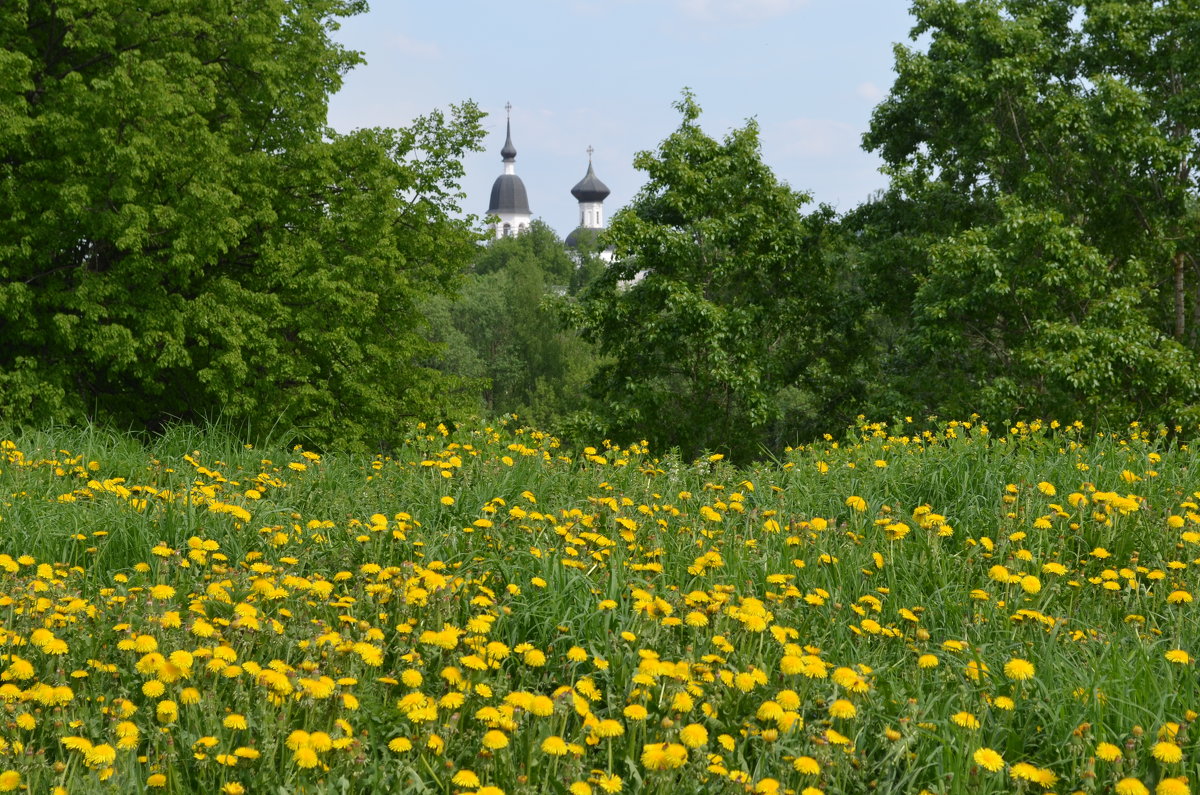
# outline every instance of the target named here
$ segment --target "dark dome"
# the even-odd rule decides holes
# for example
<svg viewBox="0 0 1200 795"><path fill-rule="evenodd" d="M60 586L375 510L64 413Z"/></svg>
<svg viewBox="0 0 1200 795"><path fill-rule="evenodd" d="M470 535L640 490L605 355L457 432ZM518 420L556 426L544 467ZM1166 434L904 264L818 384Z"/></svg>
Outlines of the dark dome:
<svg viewBox="0 0 1200 795"><path fill-rule="evenodd" d="M511 138L511 122L509 121L506 126L506 140L501 152L502 158L506 161L515 159L517 152Z"/></svg>
<svg viewBox="0 0 1200 795"><path fill-rule="evenodd" d="M588 170L585 176L571 191L572 195L580 202L601 202L610 194L610 190L595 175L591 162L589 162Z"/></svg>
<svg viewBox="0 0 1200 795"><path fill-rule="evenodd" d="M514 174L501 174L494 182L489 203L488 214L510 213L525 214L530 214L526 189L520 177Z"/></svg>
<svg viewBox="0 0 1200 795"><path fill-rule="evenodd" d="M594 228L582 227L578 227L568 234L564 241L564 245L570 249L576 249L582 244L587 244L590 248L594 248L597 238L602 230Z"/></svg>

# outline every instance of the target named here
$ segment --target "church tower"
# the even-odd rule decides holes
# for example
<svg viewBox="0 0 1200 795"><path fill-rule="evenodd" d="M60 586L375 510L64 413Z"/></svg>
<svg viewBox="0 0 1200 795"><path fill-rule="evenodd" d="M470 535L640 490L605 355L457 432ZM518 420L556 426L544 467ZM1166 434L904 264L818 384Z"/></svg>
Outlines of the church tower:
<svg viewBox="0 0 1200 795"><path fill-rule="evenodd" d="M531 218L526 189L520 177L515 174L515 158L517 153L511 139L511 102L505 105L508 116L506 127L506 140L501 152L504 165L504 173L497 177L493 185L487 214L497 216L499 220L495 225L495 234L496 238L516 235L528 229Z"/></svg>
<svg viewBox="0 0 1200 795"><path fill-rule="evenodd" d="M593 148L589 146L587 151L589 159L587 172L582 180L570 191L579 203L579 226L569 234L564 242L568 248L575 249L586 239L591 242L604 227L603 201L611 193L606 185L597 178L592 163Z"/></svg>

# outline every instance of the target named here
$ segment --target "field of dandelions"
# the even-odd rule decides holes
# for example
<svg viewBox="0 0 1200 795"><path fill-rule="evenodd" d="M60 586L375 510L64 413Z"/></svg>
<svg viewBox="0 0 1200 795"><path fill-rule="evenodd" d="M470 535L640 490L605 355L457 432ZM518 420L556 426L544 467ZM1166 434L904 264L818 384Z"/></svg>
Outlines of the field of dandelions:
<svg viewBox="0 0 1200 795"><path fill-rule="evenodd" d="M715 455L692 462L604 444L571 454L545 433L505 426L455 429L419 426L395 455L372 459L245 446L219 433L177 430L146 444L97 431L9 434L0 446L0 790L39 793L618 793L1189 793L1200 779L1197 589L1200 569L1200 457L1163 428L1104 435L1077 425L885 425L864 423L838 437L741 469Z"/></svg>

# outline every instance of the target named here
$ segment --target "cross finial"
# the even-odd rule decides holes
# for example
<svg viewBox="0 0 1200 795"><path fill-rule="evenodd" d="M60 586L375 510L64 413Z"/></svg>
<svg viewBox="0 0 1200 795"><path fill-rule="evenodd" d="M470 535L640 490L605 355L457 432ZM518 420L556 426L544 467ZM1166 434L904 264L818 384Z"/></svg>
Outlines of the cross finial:
<svg viewBox="0 0 1200 795"><path fill-rule="evenodd" d="M511 111L512 107L511 102L507 102L505 106L506 112L509 116L511 115Z"/></svg>
<svg viewBox="0 0 1200 795"><path fill-rule="evenodd" d="M589 163L591 162L594 151L593 147L590 144L588 148L587 147L587 152L589 156Z"/></svg>

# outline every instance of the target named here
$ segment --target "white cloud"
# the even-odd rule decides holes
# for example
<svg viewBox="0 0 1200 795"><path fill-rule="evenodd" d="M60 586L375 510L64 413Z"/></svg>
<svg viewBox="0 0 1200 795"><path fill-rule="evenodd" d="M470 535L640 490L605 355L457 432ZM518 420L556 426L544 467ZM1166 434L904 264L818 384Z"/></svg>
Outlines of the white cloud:
<svg viewBox="0 0 1200 795"><path fill-rule="evenodd" d="M853 125L835 120L800 118L774 125L770 130L764 130L763 137L764 149L768 149L774 155L787 158L794 157L813 158L843 155L856 151L860 148L861 133Z"/></svg>
<svg viewBox="0 0 1200 795"><path fill-rule="evenodd" d="M861 98L873 104L877 103L886 96L886 92L873 82L868 81L859 84L856 88L855 93Z"/></svg>
<svg viewBox="0 0 1200 795"><path fill-rule="evenodd" d="M809 0L675 0L677 6L687 17L704 22L757 22L786 15L807 4Z"/></svg>
<svg viewBox="0 0 1200 795"><path fill-rule="evenodd" d="M441 49L437 43L418 40L401 34L391 36L391 41L397 53L419 59L435 59L441 57Z"/></svg>

